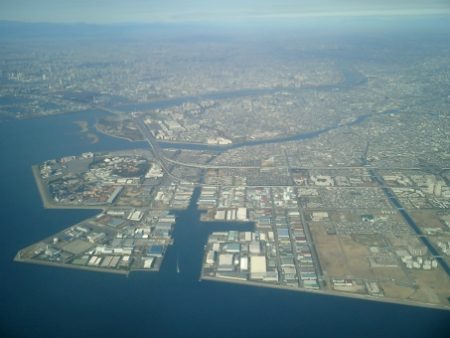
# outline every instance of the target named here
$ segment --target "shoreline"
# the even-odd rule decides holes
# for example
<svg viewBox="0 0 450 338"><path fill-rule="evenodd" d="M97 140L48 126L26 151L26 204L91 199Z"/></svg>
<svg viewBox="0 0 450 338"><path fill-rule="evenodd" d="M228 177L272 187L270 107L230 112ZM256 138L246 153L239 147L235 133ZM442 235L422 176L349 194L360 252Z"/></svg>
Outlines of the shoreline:
<svg viewBox="0 0 450 338"><path fill-rule="evenodd" d="M128 277L132 270L127 271L123 270L105 269L94 267L85 266L69 264L62 263L48 262L38 260L28 259L24 259L19 257L22 250L18 252L13 261L21 263L25 263L30 264L47 266L52 267L63 268L86 271L104 273L109 273L119 275L124 275Z"/></svg>
<svg viewBox="0 0 450 338"><path fill-rule="evenodd" d="M175 140L157 140L155 139L158 144L162 143L170 145L175 145L188 146L192 145L193 146L210 147L214 148L215 147L220 147L224 149L218 150L215 151L221 151L225 149L226 145L215 144L211 144L199 142L173 141ZM100 133L107 136L132 142L137 143L142 142L146 143L146 139L136 140L127 137L114 134L108 132L100 128L99 127L97 122L94 126L95 130ZM169 147L167 148L171 148L173 147Z"/></svg>
<svg viewBox="0 0 450 338"><path fill-rule="evenodd" d="M51 208L52 204L49 198L45 187L40 176L39 167L39 165L32 165L32 170L35 182L36 185L40 194L41 199L44 208Z"/></svg>
<svg viewBox="0 0 450 338"><path fill-rule="evenodd" d="M33 175L43 204L43 207L47 209L78 209L97 210L102 211L106 210L106 206L102 205L95 206L93 205L60 205L52 201L48 195L46 188L41 178L40 179L39 166L37 165L33 165L32 168Z"/></svg>
<svg viewBox="0 0 450 338"><path fill-rule="evenodd" d="M61 268L75 269L79 270L103 273L108 273L129 276L133 271L152 272L159 272L159 269L139 269L141 268L133 269L131 268L127 270L110 269L102 268L94 266L78 265L67 263L63 263L39 260L27 258L21 258L21 252L27 248L19 250L13 259L14 262L32 264ZM44 209L75 209L79 210L86 209L96 210L100 212L107 210L106 206L87 206L79 205L81 206L69 205L59 205L50 200L45 185L40 176L39 165L32 165L32 171L43 205Z"/></svg>
<svg viewBox="0 0 450 338"><path fill-rule="evenodd" d="M351 293L340 292L333 290L319 290L299 288L296 287L245 280L233 279L223 277L211 276L205 276L202 271L198 282L205 281L220 282L239 285L268 288L296 292L303 292L328 296L344 297L368 301L372 301L411 306L435 309L439 310L450 311L450 307L438 304L416 302L416 301L389 298L385 297L380 297ZM132 271L155 272L159 272L159 270L152 270L140 269L120 270L97 268L99 267L84 266L54 262L48 262L30 259L24 259L20 257L22 250L20 250L14 258L14 261L19 262L49 266L99 272L104 273L111 273L129 276ZM44 208L51 209L87 209L103 211L106 210L106 206L59 205L50 200L44 181L40 178L39 165L33 165L32 168L33 175L43 203Z"/></svg>
<svg viewBox="0 0 450 338"><path fill-rule="evenodd" d="M129 142L137 143L142 142L146 142L144 139L140 140L134 140L126 137L113 134L107 132L98 127L98 123L95 123L93 127L94 127L95 130L101 134L111 137L120 139L125 140Z"/></svg>
<svg viewBox="0 0 450 338"><path fill-rule="evenodd" d="M408 306L412 306L432 309L437 310L450 311L450 308L443 305L428 303L423 303L406 300L399 300L383 297L375 297L368 295L363 295L348 293L342 293L335 291L312 290L280 285L274 284L268 284L245 280L230 279L221 277L214 277L204 276L203 273L199 279L200 282L204 281L208 282L225 283L254 287L270 288L273 289L295 292L299 292L323 295L326 296L331 296L340 297L357 299L367 301L373 301Z"/></svg>
<svg viewBox="0 0 450 338"><path fill-rule="evenodd" d="M14 262L45 266L58 268L88 271L91 272L107 273L129 277L130 274L134 272L159 272L159 269L153 269L155 268L147 269L142 269L144 268L125 270L111 269L101 268L92 266L79 265L64 263L49 262L38 260L19 258L20 254L22 251L21 249L16 255L13 260Z"/></svg>
<svg viewBox="0 0 450 338"><path fill-rule="evenodd" d="M300 137L303 135L308 135L314 133L323 131L323 129L319 129L321 130L305 131L297 133L287 135L279 135L272 138L261 138L251 139L239 142L233 142L229 144L223 144L199 142L192 142L177 140L168 140L154 139L162 148L174 148L186 146L198 147L207 148L204 150L219 152L221 152L235 148L247 146L257 145L260 143L278 143L283 139L287 137L291 138ZM96 131L107 136L125 140L131 142L146 142L145 139L139 140L134 140L127 137L114 134L110 133L99 128L98 123L95 123L94 127ZM167 144L167 147L162 146ZM331 128L328 127L324 129Z"/></svg>

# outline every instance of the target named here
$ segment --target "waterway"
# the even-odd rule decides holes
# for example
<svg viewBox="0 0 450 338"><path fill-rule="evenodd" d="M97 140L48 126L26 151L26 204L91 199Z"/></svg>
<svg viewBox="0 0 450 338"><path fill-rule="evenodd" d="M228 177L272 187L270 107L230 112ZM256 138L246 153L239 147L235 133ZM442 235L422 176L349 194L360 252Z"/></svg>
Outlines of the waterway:
<svg viewBox="0 0 450 338"><path fill-rule="evenodd" d="M381 186L384 193L399 212L403 218L414 231L421 241L428 249L433 257L434 255L440 266L446 273L450 278L450 268L446 261L440 254L426 236L425 236L420 228L409 214L403 207L400 202L394 194L391 189L385 186L383 179L372 170L368 171L376 180Z"/></svg>
<svg viewBox="0 0 450 338"><path fill-rule="evenodd" d="M163 148L170 148L211 151L222 152L228 150L243 147L257 146L259 145L280 143L292 141L299 141L313 138L330 131L338 128L354 126L363 122L369 118L371 114L365 114L360 116L353 121L343 124L336 124L332 126L313 131L300 133L286 136L276 137L268 139L251 140L225 145L212 145L196 143L166 142L162 141L158 141L158 144ZM391 111L379 113L382 114L391 113Z"/></svg>
<svg viewBox="0 0 450 338"><path fill-rule="evenodd" d="M235 337L446 337L450 336L450 312L395 304L371 302L362 300L212 282L198 281L204 242L210 230L245 226L215 223L207 225L199 222L199 212L193 204L189 210L178 213L174 235L175 243L169 251L160 273L133 273L127 278L122 276L17 263L13 259L18 250L85 218L94 215L96 211L70 210L47 210L43 208L31 171L31 165L45 160L88 151L105 151L133 148L146 145L100 135L98 143L92 144L73 122L83 120L89 121L92 133L96 115L92 112L24 121L12 121L0 123L0 147L2 158L0 168L1 227L0 246L0 337Z"/></svg>
<svg viewBox="0 0 450 338"><path fill-rule="evenodd" d="M347 90L367 83L368 79L350 66L345 65L340 66L343 77L342 81L335 84L311 86L306 86L299 88L270 88L244 89L229 91L214 92L198 96L179 97L158 101L139 104L128 104L117 107L113 107L113 110L125 111L127 112L160 108L167 108L189 102L196 102L207 99L226 99L271 94L282 91L298 92L315 90L316 91L332 91ZM253 146L303 140L313 138L337 128L354 126L362 123L369 118L372 114L364 114L347 123L338 123L318 130L267 139L251 140L225 145L213 145L197 143L179 142L173 142L157 141L162 148L172 148L221 152L232 149L248 146ZM378 115L385 115L399 112L396 110L386 110Z"/></svg>
<svg viewBox="0 0 450 338"><path fill-rule="evenodd" d="M310 91L332 91L347 90L357 86L365 84L368 80L365 76L349 65L341 64L339 67L343 76L342 81L335 84L309 85L294 88L288 87L249 88L233 90L213 92L195 96L175 97L151 102L126 104L110 107L111 108L129 112L133 111L146 110L160 108L167 108L173 106L182 104L186 102L197 102L205 100L219 100L232 99L244 97L252 97L277 93L278 92L291 92L296 93Z"/></svg>

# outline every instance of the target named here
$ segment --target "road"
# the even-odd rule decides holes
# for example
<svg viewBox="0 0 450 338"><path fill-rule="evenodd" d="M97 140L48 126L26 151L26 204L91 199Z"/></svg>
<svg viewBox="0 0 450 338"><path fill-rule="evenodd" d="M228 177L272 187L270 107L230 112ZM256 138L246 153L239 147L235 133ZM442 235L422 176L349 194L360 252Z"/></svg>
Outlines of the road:
<svg viewBox="0 0 450 338"><path fill-rule="evenodd" d="M386 185L382 177L377 173L376 168L367 166L366 167L367 161L365 157L367 154L368 145L367 145L362 159L363 165L361 168L366 168L368 172L378 184L390 201L397 209L406 222L408 223L438 262L450 278L450 268L446 261L441 256L434 246L422 232L413 219L403 207L391 189L391 188ZM247 168L258 169L259 167L220 166L209 165L205 164L187 164L169 159L165 157L162 150L152 134L140 117L133 117L134 120L145 139L148 143L153 154L164 172L177 181L183 180L182 179L173 175L168 167L167 162L173 163L178 165L182 165L208 169L231 168ZM299 203L300 214L305 227L305 232L309 243L313 243L311 236L307 227L303 212L303 206ZM318 258L313 245L310 245L318 268L320 277L320 266L318 263ZM327 168L330 169L341 169L339 168Z"/></svg>
<svg viewBox="0 0 450 338"><path fill-rule="evenodd" d="M149 129L147 127L142 119L138 117L133 117L134 121L138 127L141 133L147 142L150 146L150 149L155 159L161 167L164 172L169 176L177 181L181 180L180 178L172 174L170 169L168 167L166 161L167 161L162 152L162 150L159 145L155 140Z"/></svg>
<svg viewBox="0 0 450 338"><path fill-rule="evenodd" d="M429 240L423 233L420 228L409 214L403 207L400 202L390 188L386 186L382 177L374 170L368 170L374 179L378 183L385 194L391 202L399 212L403 218L414 231L418 236L418 237L438 262L443 269L447 274L450 278L450 268L446 261L442 257L437 250Z"/></svg>

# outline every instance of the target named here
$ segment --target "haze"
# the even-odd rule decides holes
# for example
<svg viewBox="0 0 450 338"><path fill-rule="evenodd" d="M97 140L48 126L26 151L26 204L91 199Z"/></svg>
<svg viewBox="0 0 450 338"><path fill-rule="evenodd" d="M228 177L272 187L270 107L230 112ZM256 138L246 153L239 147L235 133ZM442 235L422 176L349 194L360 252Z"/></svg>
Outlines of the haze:
<svg viewBox="0 0 450 338"><path fill-rule="evenodd" d="M82 0L78 1L64 0L0 0L0 20L35 22L76 22L97 23L146 22L230 20L256 18L276 18L314 16L325 16L410 15L445 14L450 13L450 6L447 0L400 0L394 1L382 0L378 1L358 0L327 0L323 1L303 0L231 0L227 1L213 0L194 0L190 1L176 0L163 1L153 0L110 1L106 0Z"/></svg>

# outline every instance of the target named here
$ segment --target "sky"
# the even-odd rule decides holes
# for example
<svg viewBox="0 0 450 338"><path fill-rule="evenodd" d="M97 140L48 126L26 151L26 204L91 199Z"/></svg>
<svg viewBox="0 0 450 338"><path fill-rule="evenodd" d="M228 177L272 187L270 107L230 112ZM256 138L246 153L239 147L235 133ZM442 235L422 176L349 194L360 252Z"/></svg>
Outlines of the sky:
<svg viewBox="0 0 450 338"><path fill-rule="evenodd" d="M57 22L66 23L73 22L96 23L171 22L244 20L248 19L269 18L298 18L314 16L320 16L389 15L415 15L450 14L450 0L0 0L0 20L35 22Z"/></svg>

